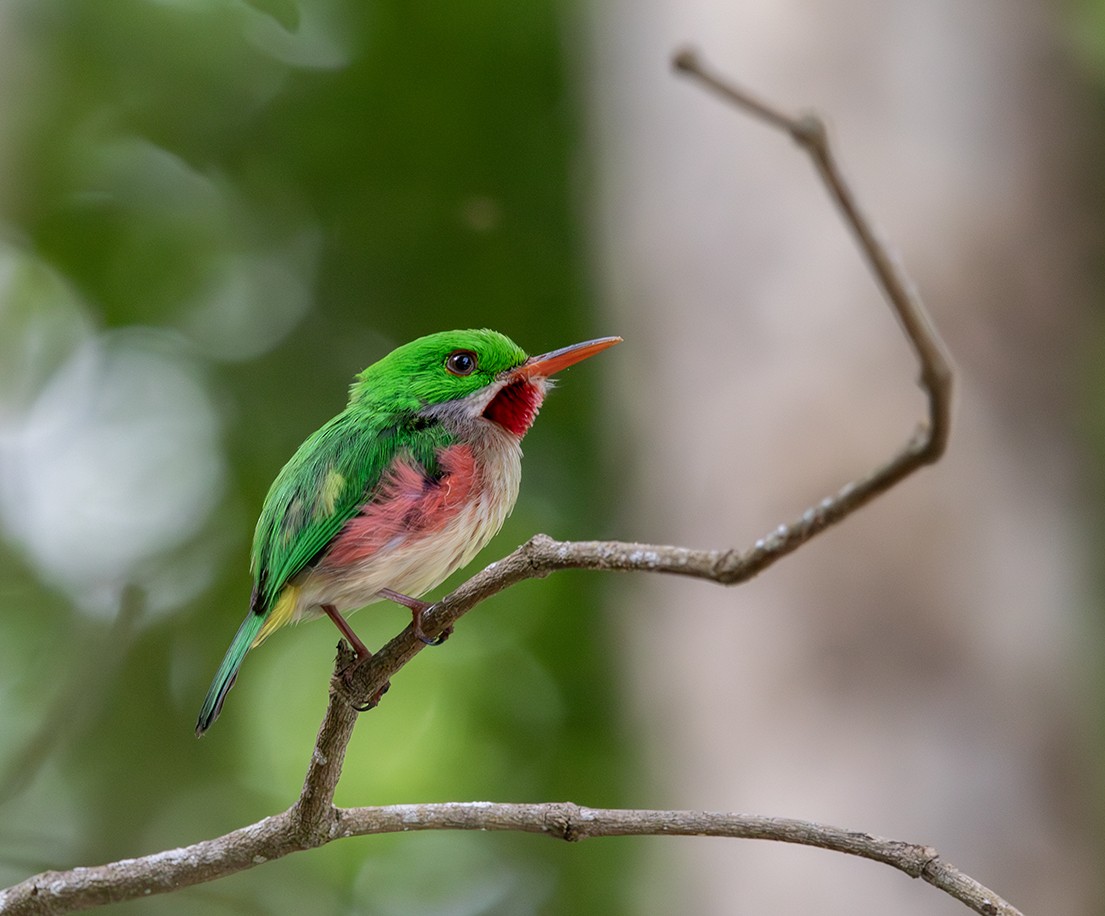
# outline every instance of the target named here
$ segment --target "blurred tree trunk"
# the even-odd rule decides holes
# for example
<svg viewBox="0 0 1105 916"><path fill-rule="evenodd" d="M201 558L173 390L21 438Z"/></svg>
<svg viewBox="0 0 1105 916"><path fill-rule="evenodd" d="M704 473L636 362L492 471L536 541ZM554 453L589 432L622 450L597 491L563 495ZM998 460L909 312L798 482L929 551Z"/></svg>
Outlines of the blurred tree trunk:
<svg viewBox="0 0 1105 916"><path fill-rule="evenodd" d="M1079 504L1080 470L1073 420L1080 344L1089 310L1079 267L1088 224L1076 207L1080 96L1064 65L1050 10L1035 3L783 3L623 2L601 5L591 20L590 83L601 282L618 330L636 355L621 382L639 450L623 454L632 493L619 535L699 546L748 545L898 447L924 413L912 358L805 156L793 144L670 74L666 63L675 47L690 41L718 68L778 105L816 108L827 117L855 189L909 267L960 366L957 418L949 458L746 587L727 591L694 582L641 580L623 629L655 787L629 801L805 817L931 844L1029 913L1085 913L1104 888L1090 813L1101 790L1089 768L1087 639L1090 583ZM766 845L694 841L656 845L654 878L641 888L641 912L907 914L957 912L918 882L833 856ZM660 683L646 673L678 672Z"/></svg>

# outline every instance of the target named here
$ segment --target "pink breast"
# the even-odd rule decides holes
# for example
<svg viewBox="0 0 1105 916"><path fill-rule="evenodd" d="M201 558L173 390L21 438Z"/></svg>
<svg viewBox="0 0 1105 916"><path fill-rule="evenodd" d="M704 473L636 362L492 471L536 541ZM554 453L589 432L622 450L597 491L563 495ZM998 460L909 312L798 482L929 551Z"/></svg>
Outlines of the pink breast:
<svg viewBox="0 0 1105 916"><path fill-rule="evenodd" d="M458 445L439 451L438 458L441 476L436 480L426 476L422 469L403 458L396 460L383 477L375 495L339 532L321 566L339 568L362 563L381 551L398 545L411 538L424 537L447 526L477 494L477 479L475 459L469 446Z"/></svg>

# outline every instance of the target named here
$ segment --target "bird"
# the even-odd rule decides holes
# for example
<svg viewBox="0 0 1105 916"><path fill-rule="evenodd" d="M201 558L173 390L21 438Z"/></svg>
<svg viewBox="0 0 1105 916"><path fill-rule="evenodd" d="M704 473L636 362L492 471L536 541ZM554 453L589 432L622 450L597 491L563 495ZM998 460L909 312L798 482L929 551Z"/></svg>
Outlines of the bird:
<svg viewBox="0 0 1105 916"><path fill-rule="evenodd" d="M502 333L485 328L431 333L395 349L354 377L346 407L304 441L272 482L256 524L250 558L253 585L248 611L213 678L198 717L195 735L202 736L219 715L247 653L284 625L324 615L331 619L361 660L372 656L343 615L385 599L410 609L414 635L431 645L422 628L422 613L431 605L420 598L472 559L502 527L518 497L521 473L521 441L535 420L555 373L622 342L620 337L597 338L532 357Z"/></svg>

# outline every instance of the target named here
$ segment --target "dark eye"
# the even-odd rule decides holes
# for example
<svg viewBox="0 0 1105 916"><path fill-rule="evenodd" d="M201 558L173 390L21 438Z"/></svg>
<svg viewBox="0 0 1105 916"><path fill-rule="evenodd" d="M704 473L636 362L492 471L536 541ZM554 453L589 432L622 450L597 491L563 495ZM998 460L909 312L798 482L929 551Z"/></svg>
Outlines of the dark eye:
<svg viewBox="0 0 1105 916"><path fill-rule="evenodd" d="M449 354L445 361L445 366L448 372L456 376L467 376L473 373L477 366L477 358L475 353L467 350L458 350Z"/></svg>

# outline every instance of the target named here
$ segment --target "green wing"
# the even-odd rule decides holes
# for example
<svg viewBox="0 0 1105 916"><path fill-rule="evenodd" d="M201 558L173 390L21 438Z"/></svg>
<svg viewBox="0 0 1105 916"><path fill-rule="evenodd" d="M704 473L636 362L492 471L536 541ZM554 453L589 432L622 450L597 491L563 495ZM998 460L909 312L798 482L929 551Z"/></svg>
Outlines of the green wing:
<svg viewBox="0 0 1105 916"><path fill-rule="evenodd" d="M256 527L251 562L255 584L251 604L253 612L264 615L272 608L286 583L323 553L340 529L372 496L384 472L400 454L422 466L429 477L438 476L437 451L451 442L449 434L438 423L427 424L425 420L410 414L384 427L347 408L306 440L280 472L269 491Z"/></svg>

